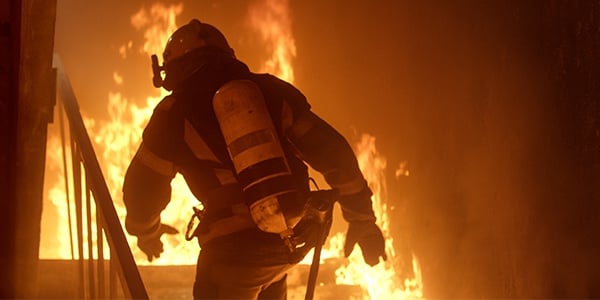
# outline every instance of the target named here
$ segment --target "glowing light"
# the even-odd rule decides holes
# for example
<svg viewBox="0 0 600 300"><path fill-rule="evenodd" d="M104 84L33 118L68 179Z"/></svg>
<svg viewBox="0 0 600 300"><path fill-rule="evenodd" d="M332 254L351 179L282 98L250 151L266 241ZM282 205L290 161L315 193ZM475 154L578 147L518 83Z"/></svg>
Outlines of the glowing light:
<svg viewBox="0 0 600 300"><path fill-rule="evenodd" d="M119 93L110 93L108 110L111 118L107 123L103 123L100 130L94 133L95 139L98 149L102 149L102 163L118 214L123 221L126 213L122 200L121 188L125 172L141 140L141 135L156 105L169 93L162 89L154 89L149 85L149 94L156 94L147 98L144 105L138 106L133 99L126 99ZM131 23L134 28L143 33L145 39L142 47L138 48L139 52L146 57L156 53L162 53L165 41L177 29L176 18L183 10L183 4L178 4L168 6L161 4L154 4L148 9L142 8L131 17ZM171 183L172 191L171 201L161 215L162 222L177 228L180 232L184 232L186 227L186 221L191 215L193 206L198 205L198 202L189 190L182 177L178 175ZM186 241L183 234L163 236L162 240L164 244L165 250L158 259L154 260L151 264L162 265L192 265L196 262L199 249L197 243ZM128 235L131 248L137 263L141 265L148 264L146 257L136 245L136 239ZM128 43L127 49L135 48Z"/></svg>
<svg viewBox="0 0 600 300"><path fill-rule="evenodd" d="M348 263L341 266L335 272L337 285L361 286L364 299L410 299L423 298L421 274L417 259L413 256L412 262L414 278L401 278L394 268L394 264L397 259L393 244L393 239L390 235L387 204L384 198L387 192L384 171L387 165L385 158L378 153L375 144L375 136L363 135L362 139L355 149L360 167L374 194L373 198L373 206L377 219L377 223L382 230L386 239L386 251L389 260L372 267L365 264L360 251L354 251L348 258ZM295 43L291 30L291 14L287 1L267 0L260 2L255 2L249 9L249 19L254 29L260 33L267 48L272 48L272 56L262 65L262 71L271 73L289 82L293 82L293 71L292 60L296 55ZM321 258L322 262L329 258L342 258L343 254L344 235L339 232L331 235L322 250ZM300 264L311 264L312 250ZM407 164L401 164L402 170L402 175L408 176L408 172L405 168Z"/></svg>
<svg viewBox="0 0 600 300"><path fill-rule="evenodd" d="M250 7L248 13L250 24L260 35L267 49L272 54L262 65L260 71L270 73L278 77L291 83L294 83L294 75L292 65L292 61L296 54L296 48L291 29L291 16L287 0L267 0L265 1L255 2Z"/></svg>
<svg viewBox="0 0 600 300"><path fill-rule="evenodd" d="M394 268L397 258L393 244L393 239L390 234L387 202L385 198L387 191L384 169L385 171L387 163L383 156L378 153L375 144L376 138L365 133L355 149L360 167L373 192L373 208L377 219L377 223L381 229L386 239L386 252L388 256L388 261L382 261L374 267L370 267L364 263L360 251L355 251L348 257L349 263L336 270L336 284L361 285L366 299L414 299L423 298L420 267L417 260L413 255L412 262L414 277L401 279Z"/></svg>
<svg viewBox="0 0 600 300"><path fill-rule="evenodd" d="M154 89L149 85L149 96L142 105L138 105L136 100L123 97L120 92L108 92L108 120L97 120L84 116L84 121L97 155L117 212L123 224L126 213L122 200L121 188L126 170L141 140L142 132L158 102L169 93L165 91ZM151 54L161 53L165 42L172 32L177 29L176 16L183 11L183 4L167 6L160 4L154 4L148 9L142 8L131 17L131 26L144 33L145 41L137 53L127 53L135 47L131 41L118 48L119 53L123 59L130 55L143 55L147 57ZM70 238L75 231L74 222L69 225L65 200L66 196L64 178L58 175L56 180L47 190L47 196L60 214L57 224L56 237L59 242L52 242L52 247L42 247L40 258L71 258ZM198 204L180 175L172 181L172 200L162 215L163 222L172 225L181 231L185 231L186 221L192 213L191 207ZM183 234L163 236L166 251L151 264L172 265L184 265L195 264L199 249L197 243L185 241ZM61 147L58 137L54 136L49 139L48 150L48 169L58 170L57 174L63 175ZM137 263L143 265L148 263L145 256L136 245L136 238L126 234ZM124 77L115 71L112 78L117 85L127 89ZM73 207L70 212L74 215Z"/></svg>
<svg viewBox="0 0 600 300"><path fill-rule="evenodd" d="M404 176L408 177L410 174L410 172L407 167L408 163L407 161L401 161L399 164L398 168L396 169L395 174L396 178L403 176Z"/></svg>

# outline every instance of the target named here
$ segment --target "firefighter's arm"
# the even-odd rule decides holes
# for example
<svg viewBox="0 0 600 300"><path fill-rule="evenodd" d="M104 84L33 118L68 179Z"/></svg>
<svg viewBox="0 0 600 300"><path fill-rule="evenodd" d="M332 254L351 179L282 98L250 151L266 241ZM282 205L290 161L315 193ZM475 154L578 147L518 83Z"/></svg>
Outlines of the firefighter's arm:
<svg viewBox="0 0 600 300"><path fill-rule="evenodd" d="M349 222L360 221L375 221L375 216L372 207L372 203L370 198L372 194L359 168L355 154L345 138L330 125L309 110L297 115L294 119L287 136L298 151L302 159L314 169L322 174L329 185L338 191L341 198L340 202L344 218Z"/></svg>
<svg viewBox="0 0 600 300"><path fill-rule="evenodd" d="M346 256L350 255L356 243L360 246L365 260L370 266L379 263L379 257L386 259L385 248L385 241L381 231L375 223L376 219L372 206L371 197L372 193L359 167L355 154L345 138L329 124L310 111L310 109L295 115L287 131L288 138L298 151L302 158L314 169L322 174L329 185L338 191L340 196L339 201L344 219L350 224L346 238L345 249Z"/></svg>
<svg viewBox="0 0 600 300"><path fill-rule="evenodd" d="M171 190L170 183L175 173L172 163L160 158L153 153L142 143L131 163L126 173L123 188L123 197L127 212L125 223L125 228L129 233L138 237L138 246L147 256L149 261L159 257L163 250L163 246L160 237L165 233L177 233L175 229L160 222L160 213L170 201Z"/></svg>
<svg viewBox="0 0 600 300"><path fill-rule="evenodd" d="M126 230L131 234L137 236L139 248L147 254L149 261L159 256L162 251L162 243L159 238L165 233L176 233L176 230L169 226L161 223L160 214L170 201L171 191L170 183L176 173L173 161L173 149L176 144L178 133L182 133L180 121L171 110L175 98L167 96L158 104L143 133L143 140L130 165L125 176L123 190L124 201L127 211L125 223Z"/></svg>

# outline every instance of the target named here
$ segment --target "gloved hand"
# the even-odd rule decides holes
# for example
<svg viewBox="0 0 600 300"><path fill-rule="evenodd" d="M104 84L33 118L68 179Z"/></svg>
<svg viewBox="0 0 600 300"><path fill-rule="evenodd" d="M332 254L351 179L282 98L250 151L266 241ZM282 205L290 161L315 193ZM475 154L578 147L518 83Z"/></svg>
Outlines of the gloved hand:
<svg viewBox="0 0 600 300"><path fill-rule="evenodd" d="M164 224L160 224L158 230L153 233L149 235L138 236L138 240L137 245L147 256L148 261L152 262L154 258L159 258L161 253L164 251L162 242L160 239L163 234L175 234L179 233L177 229L169 225Z"/></svg>
<svg viewBox="0 0 600 300"><path fill-rule="evenodd" d="M348 257L353 251L355 244L358 244L361 248L364 261L371 266L373 266L379 263L379 256L386 260L387 256L385 252L385 240L381 231L374 221L355 221L349 223L349 227L346 236L344 248L345 256Z"/></svg>

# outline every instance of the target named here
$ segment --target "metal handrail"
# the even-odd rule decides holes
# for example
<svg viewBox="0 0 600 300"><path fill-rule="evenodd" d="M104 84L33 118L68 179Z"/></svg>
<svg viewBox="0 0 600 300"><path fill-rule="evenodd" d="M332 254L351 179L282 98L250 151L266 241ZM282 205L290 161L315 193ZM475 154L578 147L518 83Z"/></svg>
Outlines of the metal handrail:
<svg viewBox="0 0 600 300"><path fill-rule="evenodd" d="M111 267L115 265L125 296L134 299L148 299L148 295L124 233L105 180L79 110L79 107L68 77L58 55L54 54L53 65L57 70L57 91L68 119L71 136L73 142L72 149L74 173L82 172L79 168L80 162L84 166L86 189L86 199L82 198L81 188L75 195L79 204L82 200L88 200L86 207L89 207L90 191L96 204L98 218L96 222L102 225L110 249ZM98 297L94 289L95 283L89 283L92 298ZM99 257L101 261L98 265L98 269L103 269L103 257ZM74 180L79 180L80 176L75 173ZM102 249L98 249L99 256L103 256ZM90 274L90 280L95 281L94 277ZM88 269L93 269L93 265L88 265ZM92 252L88 260L92 261ZM100 298L105 296L99 292ZM100 238L98 244L102 245ZM82 264L79 269L84 269Z"/></svg>

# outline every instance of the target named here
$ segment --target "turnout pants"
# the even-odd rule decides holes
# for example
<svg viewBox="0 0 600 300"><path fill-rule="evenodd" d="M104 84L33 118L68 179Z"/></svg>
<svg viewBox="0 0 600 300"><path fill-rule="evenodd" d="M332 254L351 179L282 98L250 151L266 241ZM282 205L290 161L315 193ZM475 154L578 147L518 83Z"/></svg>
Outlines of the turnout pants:
<svg viewBox="0 0 600 300"><path fill-rule="evenodd" d="M304 247L291 253L280 238L275 234L265 233L256 228L252 228L210 240L202 246L198 259L196 276L193 293L195 299L286 299L287 292L286 279L286 272L305 256L310 247Z"/></svg>

